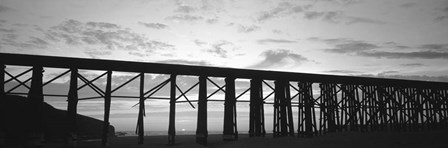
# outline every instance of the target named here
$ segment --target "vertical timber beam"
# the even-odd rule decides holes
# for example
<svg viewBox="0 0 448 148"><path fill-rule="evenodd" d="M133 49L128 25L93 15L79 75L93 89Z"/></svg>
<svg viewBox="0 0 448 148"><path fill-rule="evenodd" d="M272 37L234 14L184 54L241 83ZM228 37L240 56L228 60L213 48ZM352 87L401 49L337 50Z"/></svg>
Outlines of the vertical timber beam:
<svg viewBox="0 0 448 148"><path fill-rule="evenodd" d="M288 120L288 124L287 122L289 130L289 132L288 130L289 136L294 136L294 127L293 118L292 107L291 100L294 98L291 98L290 91L290 85L288 81L286 81L285 85L284 83L285 91L285 96L286 94L285 99L287 100L285 100L287 112Z"/></svg>
<svg viewBox="0 0 448 148"><path fill-rule="evenodd" d="M294 136L291 105L290 94L289 86L288 83L290 82L283 80L279 80L275 81L275 92L274 113L274 137L285 136L289 135Z"/></svg>
<svg viewBox="0 0 448 148"><path fill-rule="evenodd" d="M30 135L29 144L33 146L42 146L42 142L44 137L43 125L44 125L43 115L44 117L43 110L43 100L44 102L43 93L43 87L42 83L43 75L43 67L41 66L33 66L32 78L31 87L28 94L29 104L30 105L28 109L30 109L30 117L31 121L29 123L31 124L29 133Z"/></svg>
<svg viewBox="0 0 448 148"><path fill-rule="evenodd" d="M139 144L143 144L144 142L144 125L145 107L144 84L144 78L145 80L144 73L140 73L140 81L139 98L139 111L137 125L138 143Z"/></svg>
<svg viewBox="0 0 448 148"><path fill-rule="evenodd" d="M224 115L224 123L223 136L223 140L236 140L237 136L237 130L235 125L236 123L236 112L234 112L236 108L235 88L235 78L230 77L226 77L228 78L225 78L226 87L225 94Z"/></svg>
<svg viewBox="0 0 448 148"><path fill-rule="evenodd" d="M312 110L313 106L312 89L312 83L308 82L298 82L298 86L303 96L304 109L305 127L305 136L308 137L312 137L314 132L313 131L313 121Z"/></svg>
<svg viewBox="0 0 448 148"><path fill-rule="evenodd" d="M68 125L68 137L67 142L71 144L76 145L78 139L77 138L78 133L77 130L77 114L78 94L78 88L77 90L78 84L77 85L78 75L78 69L74 68L71 68L70 83L70 85L68 95L68 105L67 109Z"/></svg>
<svg viewBox="0 0 448 148"><path fill-rule="evenodd" d="M168 144L173 145L175 144L175 134L176 136L175 127L175 122L176 104L176 76L175 74L171 74L170 77L170 106L169 121L168 138Z"/></svg>
<svg viewBox="0 0 448 148"><path fill-rule="evenodd" d="M250 82L250 106L249 127L249 137L258 136L264 136L265 134L264 119L264 112L263 103L264 103L262 95L262 80L260 79L252 79Z"/></svg>
<svg viewBox="0 0 448 148"><path fill-rule="evenodd" d="M104 115L102 139L102 146L107 146L108 144L109 126L110 126L109 119L110 114L111 98L111 87L112 71L107 71L106 89L104 99L105 102L104 107Z"/></svg>
<svg viewBox="0 0 448 148"><path fill-rule="evenodd" d="M197 126L196 137L196 142L200 144L207 145L207 139L208 135L207 126L207 76L199 76L199 91L198 110Z"/></svg>
<svg viewBox="0 0 448 148"><path fill-rule="evenodd" d="M5 79L4 81L5 73L5 68L6 68L4 63L0 60L0 121L0 147L4 147L2 146L5 145L5 136L6 126L4 122L6 121L5 112L5 105L6 103L5 98L6 100L4 86Z"/></svg>

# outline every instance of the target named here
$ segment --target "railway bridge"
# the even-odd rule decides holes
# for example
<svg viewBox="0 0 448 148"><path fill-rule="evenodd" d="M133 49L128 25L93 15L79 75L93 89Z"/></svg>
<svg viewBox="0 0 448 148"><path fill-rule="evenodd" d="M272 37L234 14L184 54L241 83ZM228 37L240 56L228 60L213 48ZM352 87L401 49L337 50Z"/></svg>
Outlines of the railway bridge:
<svg viewBox="0 0 448 148"><path fill-rule="evenodd" d="M168 144L175 144L176 134L175 124L176 118L176 103L190 103L197 102L197 119L196 142L206 145L208 136L207 121L207 102L215 100L208 99L219 91L224 92L224 113L223 140L238 140L236 102L249 102L250 106L249 119L249 137L266 136L265 123L265 115L264 105L273 105L273 137L287 136L310 137L333 132L350 131L415 131L439 129L448 127L448 83L363 77L345 76L269 71L182 65L151 63L89 59L28 55L10 54L0 53L0 92L1 98L9 94L27 95L30 102L35 105L33 112L35 123L43 122L42 112L38 104L43 102L45 96L62 97L67 98L68 102L67 113L70 130L68 135L76 135L76 118L78 101L90 99L104 99L104 126L102 140L103 146L108 143L108 131L111 103L114 97L134 98L139 100L139 110L137 123L138 143L143 144L144 128L145 100L152 99L160 99L169 101ZM65 75L70 75L69 91L64 95L48 94L42 91L44 86ZM132 81L139 81L139 93L134 96L118 96L113 93L122 88ZM168 79L151 88L145 88L145 74L162 74L169 75ZM112 89L113 72L124 72L135 73L135 77ZM176 78L183 75L197 77L197 83L191 85L189 89L183 90L176 84ZM43 82L43 73L45 68L56 68L66 70L49 81ZM78 90L85 87L91 88L97 93L98 97L78 98ZM238 94L235 90L237 79L245 79L250 81L250 88ZM83 76L78 70L90 70L103 71L104 73L90 80ZM29 69L19 74L14 75L7 71L6 66L23 66ZM169 86L169 96L160 98L152 96L164 86ZM187 99L187 93L198 87L198 99ZM29 93L13 93L18 86L23 86L29 89ZM105 88L101 88L93 83L101 78L106 78ZM211 77L224 78L225 84L221 86L213 81ZM17 86L6 90L5 83L17 82ZM208 92L208 83L219 89L213 92ZM239 100L240 97L248 92L250 100ZM24 80L19 78L30 72L32 77ZM0 118L4 119L5 110L1 110ZM5 99L0 99L0 106L9 105L1 102ZM270 97L274 97L273 101L266 101ZM84 83L78 85L78 80ZM298 108L295 113L292 108ZM2 129L6 127L0 123ZM270 92L262 92L270 89ZM36 130L37 134L42 131Z"/></svg>

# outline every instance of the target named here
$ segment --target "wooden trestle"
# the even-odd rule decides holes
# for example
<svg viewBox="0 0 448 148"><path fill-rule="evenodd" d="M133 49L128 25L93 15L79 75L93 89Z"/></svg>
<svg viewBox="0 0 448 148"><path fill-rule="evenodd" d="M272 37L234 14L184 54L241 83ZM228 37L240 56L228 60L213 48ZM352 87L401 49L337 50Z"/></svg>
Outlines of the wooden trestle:
<svg viewBox="0 0 448 148"><path fill-rule="evenodd" d="M289 136L310 137L333 132L350 131L415 131L439 129L448 127L448 83L405 80L310 74L300 73L266 71L180 65L132 62L56 57L9 54L1 53L0 58L0 118L4 121L6 112L3 108L5 95L12 94L28 95L31 112L28 119L35 124L29 126L31 140L38 140L43 137L42 124L43 111L41 106L45 96L68 97L67 117L68 121L67 140L76 140L77 130L77 124L76 117L78 100L104 98L104 125L102 139L102 145L107 145L108 141L110 105L113 97L123 97L139 99L139 109L136 132L138 136L138 144L143 144L144 131L145 99L164 99L169 100L168 144L175 144L176 131L175 127L176 113L176 103L188 102L194 108L191 102L198 101L198 107L196 141L202 144L207 144L208 131L207 126L207 106L208 98L219 91L225 92L223 140L238 140L236 102L244 102L237 99L247 92L250 92L249 137L266 136L264 109L265 105L273 104L274 109L273 130L273 137ZM43 87L58 78L70 72L70 82L68 94L64 95L44 94ZM114 92L137 78L140 78L139 96L113 96ZM150 89L144 87L146 73L161 74L170 74L169 79ZM112 90L113 71L137 73L135 77ZM198 82L184 92L176 85L176 78L180 75L198 76ZM44 68L62 68L68 70L48 82L42 82ZM250 79L250 88L236 96L235 86L236 79ZM31 66L29 70L14 76L5 69L6 65ZM100 97L78 98L78 90L87 86L97 93ZM91 80L78 73L79 69L86 70L101 70L106 72ZM170 82L170 98L161 98L151 96L158 91ZM199 85L199 100L189 100L186 95L190 91ZM92 83L97 80L106 76L106 86L103 90ZM225 78L225 86L220 86L212 81L209 77L220 77ZM207 95L207 81L218 87L217 91ZM13 93L18 86L24 86L30 90L28 94ZM3 144L5 127L0 121L0 145ZM8 90L4 87L7 82L16 81L18 85ZM32 78L22 81L18 78L32 71ZM273 90L271 94L264 96L263 90ZM265 102L274 93L274 102ZM270 84L265 81L274 81L274 87ZM85 83L78 86L78 79ZM293 113L293 107L297 107L297 112ZM294 118L298 118L298 123L294 124ZM180 101L180 99L185 97L186 101ZM26 85L30 80L31 86Z"/></svg>

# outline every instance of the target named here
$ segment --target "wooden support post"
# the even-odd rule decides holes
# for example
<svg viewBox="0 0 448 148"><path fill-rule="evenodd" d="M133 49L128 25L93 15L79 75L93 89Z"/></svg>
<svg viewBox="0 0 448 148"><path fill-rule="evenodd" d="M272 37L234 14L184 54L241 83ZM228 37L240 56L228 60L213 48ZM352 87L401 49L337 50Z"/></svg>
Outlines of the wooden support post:
<svg viewBox="0 0 448 148"><path fill-rule="evenodd" d="M314 132L313 131L313 121L312 110L313 106L312 89L311 87L312 83L306 82L299 82L298 85L299 89L301 92L303 96L304 108L305 128L305 136L308 137L312 137Z"/></svg>
<svg viewBox="0 0 448 148"><path fill-rule="evenodd" d="M30 119L29 123L32 124L28 127L30 128L29 132L30 132L28 144L32 146L42 146L42 142L44 139L44 133L43 128L44 124L43 115L44 117L43 108L43 100L44 102L43 93L43 87L42 83L43 75L43 67L41 66L33 66L32 78L31 87L28 94L29 103L29 107L28 107L30 115Z"/></svg>
<svg viewBox="0 0 448 148"><path fill-rule="evenodd" d="M107 73L106 88L104 100L105 101L104 108L104 115L102 139L102 146L107 146L108 144L109 126L110 126L109 119L110 114L111 98L111 87L112 71L109 70Z"/></svg>
<svg viewBox="0 0 448 148"><path fill-rule="evenodd" d="M336 130L335 118L335 114L337 107L336 102L335 104L336 98L335 100L336 96L335 92L333 92L334 88L334 84L321 84L320 86L322 94L321 98L322 102L324 102L321 107L321 112L324 111L326 120L325 120L327 124L328 128L328 132L335 132Z"/></svg>
<svg viewBox="0 0 448 148"><path fill-rule="evenodd" d="M197 126L196 137L196 142L200 144L207 145L207 139L208 135L207 126L207 77L205 76L200 76L199 79L199 91L198 110Z"/></svg>
<svg viewBox="0 0 448 148"><path fill-rule="evenodd" d="M236 108L235 88L235 78L230 77L226 77L228 78L225 78L226 85L225 92L224 114L224 123L223 136L223 140L236 140L237 138L237 130L235 125L236 123L236 112L234 112Z"/></svg>
<svg viewBox="0 0 448 148"><path fill-rule="evenodd" d="M249 137L258 136L263 136L265 135L264 112L263 103L264 103L262 95L262 80L260 79L252 79L251 82L250 90L250 106L249 127Z"/></svg>
<svg viewBox="0 0 448 148"><path fill-rule="evenodd" d="M170 106L169 119L168 138L168 144L173 145L175 144L175 137L176 133L175 128L175 123L176 105L176 76L175 74L171 74L170 77Z"/></svg>
<svg viewBox="0 0 448 148"><path fill-rule="evenodd" d="M144 92L145 94L144 87L144 82L145 76L144 78L144 73L140 73L140 81L139 98L139 111L137 125L137 131L136 131L138 135L138 144L143 144L144 142L144 125L145 107L145 99Z"/></svg>
<svg viewBox="0 0 448 148"><path fill-rule="evenodd" d="M294 124L293 117L291 100L292 100L290 93L290 85L288 81L286 81L284 85L285 93L285 101L287 116L288 124L287 122L288 128L288 132L289 136L294 136Z"/></svg>
<svg viewBox="0 0 448 148"><path fill-rule="evenodd" d="M3 64L0 60L0 98L1 96L0 101L4 101L3 98L4 100L5 90L4 86L5 78L4 80L5 76L5 68L6 68L5 64Z"/></svg>
<svg viewBox="0 0 448 148"><path fill-rule="evenodd" d="M281 84L278 80L274 82L275 84L275 88L274 90L275 94L273 108L274 106L274 110L273 131L273 136L275 137L279 137L284 135L282 135L283 127L285 127L282 123L282 118L286 117L285 116L284 113L282 116L282 112L281 101L285 100L284 99L284 95L282 92L281 88ZM285 134L286 136L286 133Z"/></svg>
<svg viewBox="0 0 448 148"><path fill-rule="evenodd" d="M288 82L283 80L279 80L275 81L275 90L274 111L274 137L285 136L290 135L294 136L294 131L290 129L288 130L291 126L293 127L292 115L291 106L289 87Z"/></svg>
<svg viewBox="0 0 448 148"><path fill-rule="evenodd" d="M78 138L77 137L78 134L77 129L77 114L78 94L78 88L77 90L78 84L77 85L78 75L78 69L74 68L71 68L70 85L68 95L67 119L68 123L68 136L67 143L73 147L76 147Z"/></svg>
<svg viewBox="0 0 448 148"><path fill-rule="evenodd" d="M5 133L6 129L4 121L6 121L7 120L5 116L5 97L6 99L5 94L4 85L5 79L4 81L5 75L5 65L0 59L0 121L1 119L0 126L0 147L3 147L5 144L5 140L6 136Z"/></svg>

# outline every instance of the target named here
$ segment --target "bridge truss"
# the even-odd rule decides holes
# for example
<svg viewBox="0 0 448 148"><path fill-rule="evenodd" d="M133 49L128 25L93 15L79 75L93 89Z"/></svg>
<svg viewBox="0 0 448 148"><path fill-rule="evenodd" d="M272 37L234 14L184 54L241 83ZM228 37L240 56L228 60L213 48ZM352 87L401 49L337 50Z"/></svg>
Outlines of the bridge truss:
<svg viewBox="0 0 448 148"><path fill-rule="evenodd" d="M168 144L174 144L176 132L175 124L176 118L176 103L188 103L194 108L193 103L197 102L197 121L196 142L206 145L208 136L207 123L207 102L214 101L224 101L224 117L223 140L238 140L236 102L250 102L249 125L249 137L266 136L265 123L265 105L273 105L274 109L273 120L273 137L289 136L310 137L333 132L350 131L368 132L373 131L415 131L440 129L448 127L448 83L405 80L312 74L238 69L179 65L103 60L8 54L0 55L0 94L2 99L7 95L27 95L31 104L34 104L31 120L37 123L33 134L38 135L42 133L39 127L43 125L42 110L38 104L43 102L45 96L58 97L65 97L68 101L68 135L76 135L76 118L78 101L93 99L104 99L104 125L102 139L102 144L106 145L108 140L110 109L112 98L116 97L125 98L134 98L139 100L138 106L139 110L137 124L138 143L143 145L145 106L145 100L151 99L166 100L170 103L169 111ZM70 73L70 83L67 95L47 94L43 92L43 87ZM119 96L114 93L133 81L139 81L139 96ZM145 74L164 74L169 75L168 79L151 88L145 88ZM194 76L199 81L183 91L176 83L176 78L181 75ZM126 72L135 73L134 77L114 88L112 86L114 72ZM67 70L46 82L42 80L44 68L59 68ZM250 87L238 95L235 90L237 79L250 79ZM90 80L78 72L78 70L97 70L105 72ZM92 89L99 96L82 98L78 97L78 91L86 87ZM10 65L30 68L14 76L4 68ZM156 97L152 95L169 85L169 97ZM188 99L187 94L195 88L199 88L198 99ZM213 100L209 98L219 92L225 92L224 100ZM105 88L101 88L93 83L104 77L106 81ZM211 77L224 78L225 84L221 86L213 81ZM17 93L13 92L20 86L30 89L28 93ZM4 119L6 112L3 108L6 103L0 103L1 111L0 118ZM209 94L207 84L212 84L217 90ZM5 85L14 81L18 84L6 90ZM247 92L250 96L250 100L238 100ZM30 78L22 79L27 73L32 73ZM273 102L265 101L273 97ZM297 112L293 112L293 108L297 108ZM293 123L295 118L299 123ZM78 84L79 79L83 84ZM6 128L1 124L2 129Z"/></svg>

